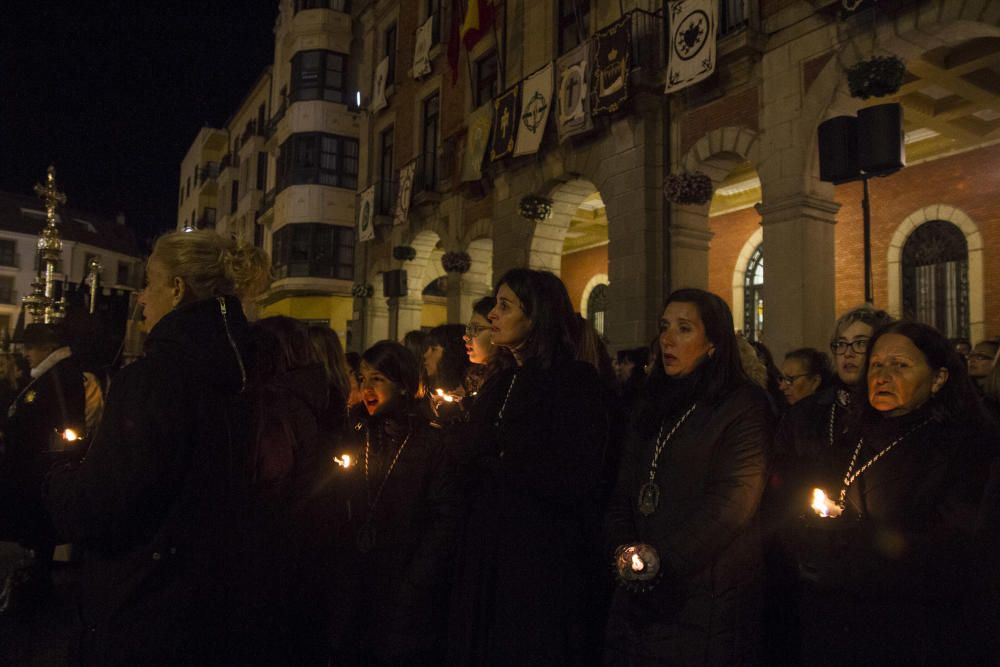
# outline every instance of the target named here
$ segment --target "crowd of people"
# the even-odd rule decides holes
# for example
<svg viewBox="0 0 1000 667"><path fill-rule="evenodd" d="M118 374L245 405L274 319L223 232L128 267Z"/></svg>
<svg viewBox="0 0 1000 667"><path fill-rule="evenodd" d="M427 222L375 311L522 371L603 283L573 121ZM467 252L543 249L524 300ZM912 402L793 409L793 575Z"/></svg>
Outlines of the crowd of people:
<svg viewBox="0 0 1000 667"><path fill-rule="evenodd" d="M786 354L779 368L765 347L736 334L730 309L720 297L697 288L673 291L659 316L659 334L649 346L609 353L606 341L575 312L563 283L549 272L513 268L498 279L495 293L476 302L467 325L446 324L346 355L335 332L278 315L248 323L240 304L267 284L267 256L207 231L164 235L154 246L141 299L148 336L144 356L114 374L95 418L86 382L55 327L34 324L24 342L36 379L25 387L12 383L0 465L2 538L19 540L35 552L41 579L53 545L68 542L83 551L78 661L83 664L550 665L991 663L998 654L1000 487L997 341L983 341L964 350L928 325L898 320L866 305L843 314L831 335L830 353L805 347ZM18 422L46 404L34 432ZM68 428L80 429L79 445L58 441Z"/></svg>

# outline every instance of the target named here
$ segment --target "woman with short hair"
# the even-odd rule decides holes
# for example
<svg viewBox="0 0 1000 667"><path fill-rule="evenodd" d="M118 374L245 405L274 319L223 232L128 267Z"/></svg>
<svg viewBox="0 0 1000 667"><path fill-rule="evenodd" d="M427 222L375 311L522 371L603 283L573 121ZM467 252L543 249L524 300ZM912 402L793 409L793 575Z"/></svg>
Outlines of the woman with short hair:
<svg viewBox="0 0 1000 667"><path fill-rule="evenodd" d="M565 286L550 272L514 268L501 277L495 292L496 304L489 314L493 343L511 354L516 364L489 377L471 411L472 435L466 444L471 462L469 510L452 607L449 654L451 664L591 664L600 659L601 581L607 570L599 557L600 488L609 428L608 411L601 399L602 385L593 366L574 360L574 313Z"/></svg>
<svg viewBox="0 0 1000 667"><path fill-rule="evenodd" d="M832 376L829 359L826 354L814 348L800 348L786 353L781 371L780 386L788 404L790 406L826 387L830 384Z"/></svg>
<svg viewBox="0 0 1000 667"><path fill-rule="evenodd" d="M605 665L658 664L712 665L752 663L757 657L760 592L760 538L756 516L765 481L765 450L772 434L771 412L766 391L748 379L743 370L729 307L718 296L698 289L681 289L671 293L662 312L656 362L648 381L646 398L633 423L607 518L609 551L618 583L608 623Z"/></svg>
<svg viewBox="0 0 1000 667"><path fill-rule="evenodd" d="M209 231L175 232L158 238L146 267L147 284L139 296L148 335L145 356L119 372L108 394L103 421L82 463L53 471L46 486L47 506L64 539L85 547L82 593L82 662L89 664L201 664L239 660L241 648L251 652L255 630L239 612L252 601L253 588L245 568L254 538L247 514L253 493L249 476L253 417L252 403L243 393L247 383L249 333L240 300L255 295L269 280L269 260L262 251Z"/></svg>

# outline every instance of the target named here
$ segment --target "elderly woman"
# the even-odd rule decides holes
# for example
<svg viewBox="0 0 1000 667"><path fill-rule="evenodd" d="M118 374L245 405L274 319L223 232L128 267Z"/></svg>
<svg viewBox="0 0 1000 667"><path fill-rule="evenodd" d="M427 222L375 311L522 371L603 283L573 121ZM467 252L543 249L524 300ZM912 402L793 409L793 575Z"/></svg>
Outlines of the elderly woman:
<svg viewBox="0 0 1000 667"><path fill-rule="evenodd" d="M600 488L609 429L607 408L602 401L602 387L594 367L574 360L574 314L565 286L552 273L517 268L501 276L495 295L496 304L489 314L493 344L504 349L496 354L511 355L515 363L489 377L471 411L472 436L466 442L471 498L452 610L449 643L450 663L459 665L590 664L598 659L602 615L599 580L606 571L599 559Z"/></svg>
<svg viewBox="0 0 1000 667"><path fill-rule="evenodd" d="M827 611L804 638L805 663L818 661L834 664L988 664L996 660L989 652L981 607L985 592L974 530L992 462L996 461L998 442L995 431L986 427L963 362L944 336L927 325L900 321L882 328L871 338L862 378L866 399L854 405L855 422L837 452L838 482L826 490L839 505L830 508L830 528L841 527L835 549L816 549L802 567L812 584L812 598Z"/></svg>
<svg viewBox="0 0 1000 667"><path fill-rule="evenodd" d="M755 513L765 484L765 450L771 437L771 412L766 392L747 378L741 365L731 312L718 296L695 288L672 292L661 315L658 362L649 379L647 400L640 410L627 443L618 482L608 513L608 533L619 585L613 602L607 633L605 664L738 664L755 660L760 599L760 542Z"/></svg>
<svg viewBox="0 0 1000 667"><path fill-rule="evenodd" d="M832 377L829 358L826 354L813 348L799 348L786 354L781 370L781 375L779 379L781 389L789 406L791 406L825 388L830 384Z"/></svg>
<svg viewBox="0 0 1000 667"><path fill-rule="evenodd" d="M147 284L139 298L148 335L145 356L119 372L108 395L103 422L83 462L51 473L45 498L53 520L64 538L85 548L82 588L82 660L87 664L206 664L240 660L237 650L248 645L249 630L237 627L245 618L240 611L253 596L245 594L243 570L251 538L245 510L250 505L249 450L252 405L242 394L247 382L248 327L240 301L263 286L269 275L267 256L253 246L242 246L211 231L169 233L157 240L146 268Z"/></svg>

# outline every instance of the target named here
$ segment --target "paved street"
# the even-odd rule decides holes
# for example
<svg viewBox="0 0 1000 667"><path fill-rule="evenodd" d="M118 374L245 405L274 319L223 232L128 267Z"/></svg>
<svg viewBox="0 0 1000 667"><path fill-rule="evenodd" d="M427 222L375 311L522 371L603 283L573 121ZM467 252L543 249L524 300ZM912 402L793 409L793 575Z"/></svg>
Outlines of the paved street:
<svg viewBox="0 0 1000 667"><path fill-rule="evenodd" d="M57 562L54 572L55 593L54 600L39 613L26 618L0 618L0 665L37 666L66 665L70 644L75 635L75 604L79 566ZM0 579L4 578L23 559L23 553L17 545L0 541Z"/></svg>

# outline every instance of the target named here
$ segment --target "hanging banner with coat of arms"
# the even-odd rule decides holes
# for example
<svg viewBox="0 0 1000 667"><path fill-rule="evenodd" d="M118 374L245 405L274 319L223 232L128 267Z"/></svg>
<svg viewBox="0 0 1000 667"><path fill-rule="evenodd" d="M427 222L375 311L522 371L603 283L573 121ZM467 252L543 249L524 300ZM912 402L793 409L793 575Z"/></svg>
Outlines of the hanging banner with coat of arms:
<svg viewBox="0 0 1000 667"><path fill-rule="evenodd" d="M395 212L393 225L401 225L406 223L408 215L411 197L416 164L415 158L402 168L399 175L399 186L397 204Z"/></svg>
<svg viewBox="0 0 1000 667"><path fill-rule="evenodd" d="M431 67L429 53L431 46L433 31L432 33L434 16L430 16L416 31L415 43L414 60L412 71L413 78L418 79L425 76L431 72Z"/></svg>
<svg viewBox="0 0 1000 667"><path fill-rule="evenodd" d="M668 62L665 92L672 93L705 79L715 71L716 59L717 3L713 0L681 0L669 4L670 41L668 43Z"/></svg>
<svg viewBox="0 0 1000 667"><path fill-rule="evenodd" d="M389 61L388 55L380 61L376 67L371 106L371 111L377 111L387 106L386 91Z"/></svg>
<svg viewBox="0 0 1000 667"><path fill-rule="evenodd" d="M467 134L465 150L463 158L461 178L461 182L478 181L482 176L482 165L486 149L489 143L493 114L493 106L491 101L479 107L467 118Z"/></svg>
<svg viewBox="0 0 1000 667"><path fill-rule="evenodd" d="M594 55L592 86L592 109L595 114L612 113L618 111L628 98L629 73L631 66L631 16L626 16L606 28L596 33L594 40Z"/></svg>
<svg viewBox="0 0 1000 667"><path fill-rule="evenodd" d="M590 131L593 127L590 109L589 72L590 64L590 41L585 41L558 59L556 68L558 81L555 99L557 106L557 126L560 142L572 136Z"/></svg>
<svg viewBox="0 0 1000 667"><path fill-rule="evenodd" d="M362 242L375 239L375 234L373 220L375 187L371 186L361 193L358 208L358 240Z"/></svg>
<svg viewBox="0 0 1000 667"><path fill-rule="evenodd" d="M490 161L496 161L512 154L515 143L516 128L519 120L520 104L520 82L492 101L494 106L493 138L490 153Z"/></svg>
<svg viewBox="0 0 1000 667"><path fill-rule="evenodd" d="M553 74L553 67L550 63L526 79L522 85L521 110L514 151L514 157L532 154L538 151L541 142L546 128L552 102Z"/></svg>

